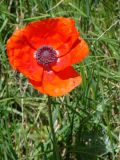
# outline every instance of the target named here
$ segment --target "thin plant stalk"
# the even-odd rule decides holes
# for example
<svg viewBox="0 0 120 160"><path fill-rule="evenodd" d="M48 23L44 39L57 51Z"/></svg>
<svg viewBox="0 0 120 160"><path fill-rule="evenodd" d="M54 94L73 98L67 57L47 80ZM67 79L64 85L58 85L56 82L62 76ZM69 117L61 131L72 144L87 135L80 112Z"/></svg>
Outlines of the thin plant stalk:
<svg viewBox="0 0 120 160"><path fill-rule="evenodd" d="M51 131L53 144L53 148L55 160L60 160L60 155L59 154L57 142L55 133L54 128L53 120L52 116L51 103L51 97L48 96L48 110L50 125Z"/></svg>

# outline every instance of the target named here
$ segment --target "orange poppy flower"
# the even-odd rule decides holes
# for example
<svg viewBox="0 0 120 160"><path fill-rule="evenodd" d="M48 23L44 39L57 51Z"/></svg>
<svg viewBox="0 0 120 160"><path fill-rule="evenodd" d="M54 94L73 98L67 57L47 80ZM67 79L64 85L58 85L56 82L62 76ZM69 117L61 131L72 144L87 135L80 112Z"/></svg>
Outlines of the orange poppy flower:
<svg viewBox="0 0 120 160"><path fill-rule="evenodd" d="M47 94L51 96L60 96L64 95L72 90L76 87L81 83L81 78L79 74L73 69L72 65L81 61L86 57L89 52L88 46L84 40L80 37L79 33L75 27L75 23L73 19L61 17L55 18L49 18L42 20L36 21L29 24L24 28L16 31L12 35L7 42L7 51L9 60L12 67L22 73L28 78L30 83L38 90L42 93Z"/></svg>

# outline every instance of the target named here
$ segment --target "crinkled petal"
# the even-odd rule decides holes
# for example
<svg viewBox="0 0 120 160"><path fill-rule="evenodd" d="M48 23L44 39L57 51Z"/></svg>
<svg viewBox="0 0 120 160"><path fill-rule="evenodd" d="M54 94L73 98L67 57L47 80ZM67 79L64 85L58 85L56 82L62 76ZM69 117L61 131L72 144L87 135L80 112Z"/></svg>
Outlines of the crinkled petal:
<svg viewBox="0 0 120 160"><path fill-rule="evenodd" d="M51 66L53 70L58 72L58 71L62 70L67 67L72 65L81 61L88 55L89 51L89 49L87 43L82 39L78 39L74 44L72 47L71 51L70 51L66 54L65 55L58 58L56 63L53 65L51 65Z"/></svg>
<svg viewBox="0 0 120 160"><path fill-rule="evenodd" d="M66 49L69 50L71 46L72 43L78 38L79 34L75 27L75 23L73 19L69 18L59 17L55 18L49 18L38 21L33 22L28 24L27 27L24 28L24 33L26 37L29 41L30 43L34 45L35 48L38 48L43 45L47 45L51 46L55 49L59 49L60 50L60 54L62 54L66 53ZM67 49L66 47L65 45L67 45ZM64 51L63 49L64 46Z"/></svg>
<svg viewBox="0 0 120 160"><path fill-rule="evenodd" d="M11 65L14 69L18 70L22 73L27 77L34 80L39 81L41 80L41 77L43 72L43 68L39 65L34 57L34 52L35 52L34 48L31 47L33 46L30 46L24 37L23 30L17 30L7 42L7 51L9 60Z"/></svg>
<svg viewBox="0 0 120 160"><path fill-rule="evenodd" d="M81 39L77 41L79 42L76 44L76 45L69 53L71 56L71 64L74 64L82 61L89 53L89 49L87 43L86 44L85 40Z"/></svg>
<svg viewBox="0 0 120 160"><path fill-rule="evenodd" d="M42 93L49 94L47 95L54 96L62 96L66 94L72 90L76 87L81 83L81 78L79 74L71 67L67 67L67 68L61 71L56 73L52 71L47 71L45 70L43 75L43 79L42 82L36 82L32 80L30 80L30 83L38 90Z"/></svg>
<svg viewBox="0 0 120 160"><path fill-rule="evenodd" d="M79 37L79 33L78 33L75 27L73 29L73 33L71 33L70 37L59 47L57 49L59 54L56 56L59 57L64 56L66 54L71 50ZM76 30L76 32L74 31Z"/></svg>
<svg viewBox="0 0 120 160"><path fill-rule="evenodd" d="M41 93L46 94L46 92L45 92L41 81L35 81L31 79L29 79L29 81L35 88L41 92Z"/></svg>
<svg viewBox="0 0 120 160"><path fill-rule="evenodd" d="M59 58L58 58L56 63L52 64L50 64L50 65L52 69L53 70L57 72L58 72L64 69L69 66L71 66L71 55L70 54L66 54L66 55Z"/></svg>

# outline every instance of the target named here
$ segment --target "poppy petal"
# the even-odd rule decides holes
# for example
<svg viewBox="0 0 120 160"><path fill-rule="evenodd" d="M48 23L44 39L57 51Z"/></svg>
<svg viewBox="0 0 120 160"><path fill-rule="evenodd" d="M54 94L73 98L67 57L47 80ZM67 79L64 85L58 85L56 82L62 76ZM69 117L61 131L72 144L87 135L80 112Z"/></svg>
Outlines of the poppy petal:
<svg viewBox="0 0 120 160"><path fill-rule="evenodd" d="M34 54L35 50L29 45L24 37L23 30L17 30L7 42L7 51L9 60L11 65L14 69L18 70L22 73L27 77L37 81L41 80L42 72L43 72L43 68L38 64L37 63L36 59L34 58Z"/></svg>
<svg viewBox="0 0 120 160"><path fill-rule="evenodd" d="M33 22L28 24L26 28L24 28L24 34L26 37L30 42L36 49L40 47L42 45L49 45L53 47L55 49L59 48L61 54L65 53L63 51L62 45L66 42L67 47L67 51L70 47L70 45L77 37L78 39L79 34L75 27L75 21L72 19L70 18L58 17L56 18L49 18L38 21ZM64 48L66 48L65 45Z"/></svg>
<svg viewBox="0 0 120 160"><path fill-rule="evenodd" d="M42 83L42 81L35 81L31 79L29 79L29 81L35 88L41 92L41 93L46 94L46 92L44 90Z"/></svg>
<svg viewBox="0 0 120 160"><path fill-rule="evenodd" d="M89 49L87 43L82 39L78 39L74 44L72 47L71 51L63 56L59 57L57 61L58 62L53 65L51 65L51 66L53 70L58 72L58 71L62 70L67 67L72 65L81 61L88 55L89 51Z"/></svg>
<svg viewBox="0 0 120 160"><path fill-rule="evenodd" d="M65 44L63 44L58 48L57 49L59 54L56 56L59 57L64 56L66 54L71 50L73 45L75 44L73 43L77 43L76 42L79 37L79 33L76 31L75 33L74 29L76 29L74 26L73 31L73 33L71 35L64 43Z"/></svg>
<svg viewBox="0 0 120 160"><path fill-rule="evenodd" d="M59 58L58 58L56 63L52 64L50 64L50 65L52 69L53 70L57 72L58 72L64 69L69 66L71 66L71 55L70 54L66 54L66 55Z"/></svg>
<svg viewBox="0 0 120 160"><path fill-rule="evenodd" d="M85 41L85 39L84 41L81 37L81 40L80 38L76 44L76 45L69 53L71 56L71 64L74 64L82 61L89 53L89 49L87 43Z"/></svg>
<svg viewBox="0 0 120 160"><path fill-rule="evenodd" d="M76 87L81 83L81 78L79 74L71 67L67 67L67 68L61 71L56 73L52 71L46 71L45 69L44 73L42 83L40 82L36 82L32 80L32 82L30 79L30 83L38 90L42 93L45 93L51 96L62 96L66 94L72 90Z"/></svg>

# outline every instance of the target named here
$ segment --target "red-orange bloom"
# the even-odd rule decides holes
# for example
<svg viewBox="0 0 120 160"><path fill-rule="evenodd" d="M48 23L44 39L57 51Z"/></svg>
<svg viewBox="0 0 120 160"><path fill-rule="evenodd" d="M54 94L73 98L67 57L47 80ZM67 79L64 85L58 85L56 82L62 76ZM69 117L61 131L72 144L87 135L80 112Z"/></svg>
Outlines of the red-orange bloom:
<svg viewBox="0 0 120 160"><path fill-rule="evenodd" d="M80 37L79 33L75 27L75 23L73 19L61 17L51 18L33 22L27 25L25 28L17 30L13 34L9 39L7 43L7 50L9 61L13 68L19 71L29 78L30 83L38 90L42 93L47 94L51 96L60 96L64 95L69 92L81 83L81 78L79 74L73 69L72 64L77 63L81 61L86 57L89 52L88 46L84 40Z"/></svg>

